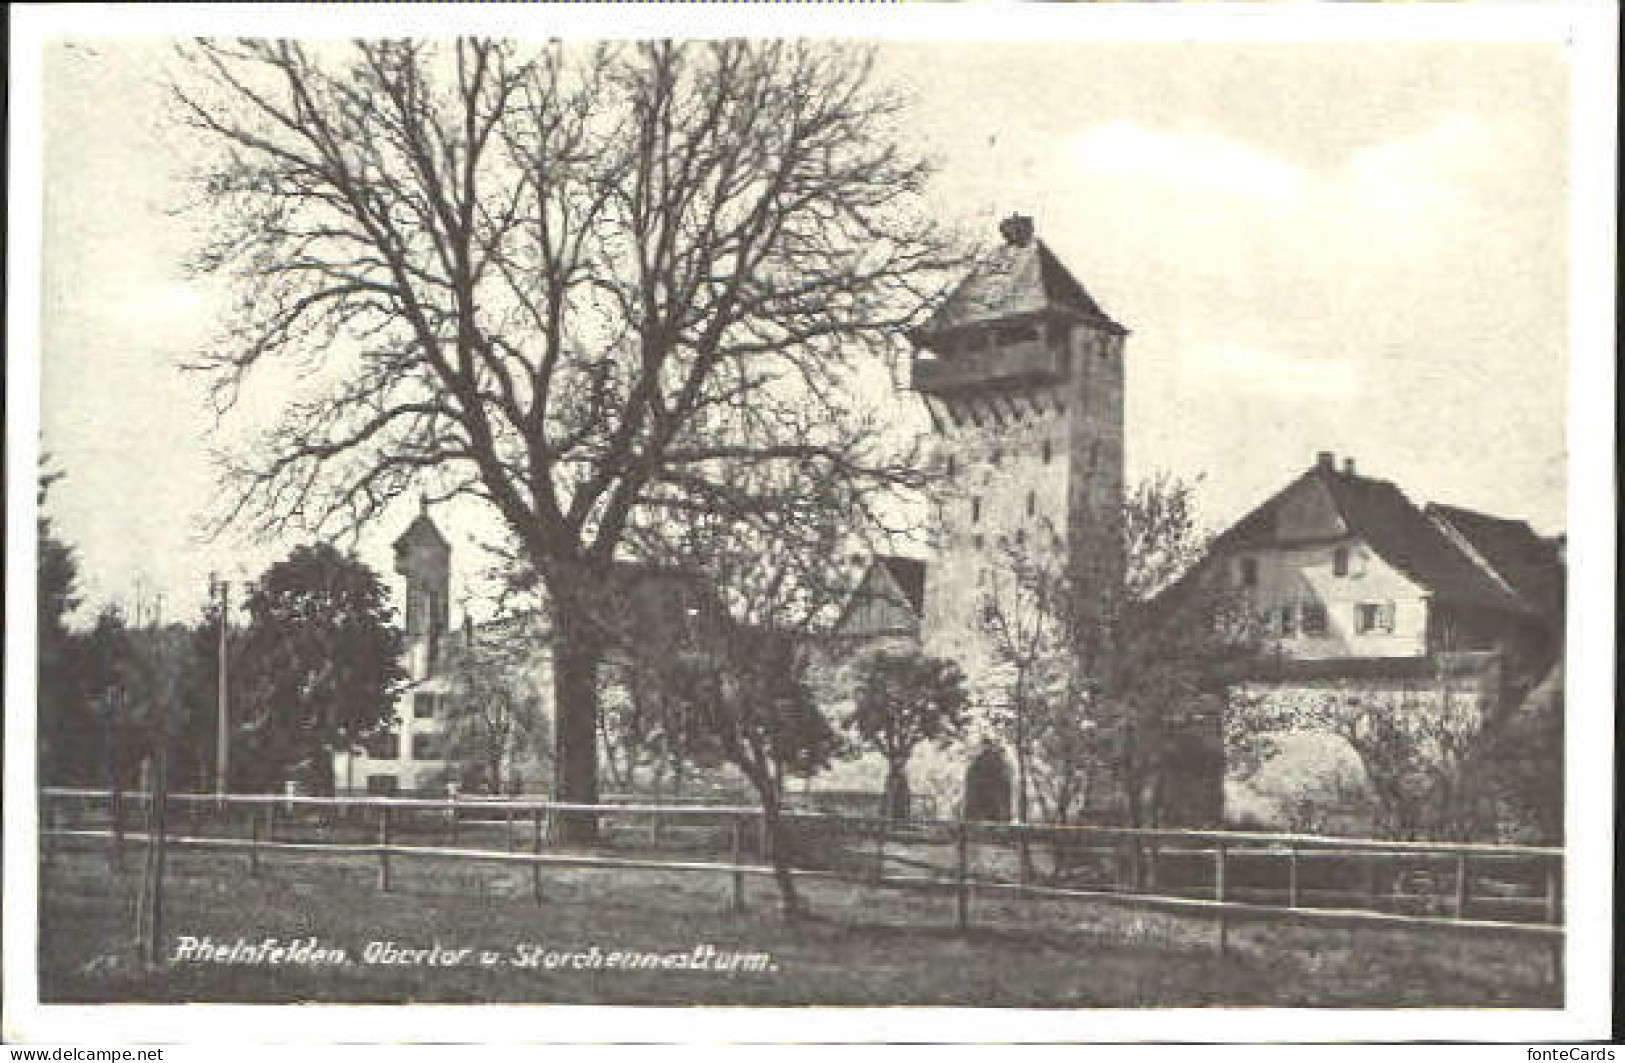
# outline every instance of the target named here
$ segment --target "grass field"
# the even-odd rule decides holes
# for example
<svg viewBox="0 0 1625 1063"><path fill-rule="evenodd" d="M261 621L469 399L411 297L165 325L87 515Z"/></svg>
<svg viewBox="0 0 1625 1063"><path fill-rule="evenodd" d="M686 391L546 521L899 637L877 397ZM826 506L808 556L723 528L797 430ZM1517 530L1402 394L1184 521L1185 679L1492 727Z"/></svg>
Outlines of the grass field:
<svg viewBox="0 0 1625 1063"><path fill-rule="evenodd" d="M53 854L42 869L40 994L43 1002L148 1001L277 1002L480 1002L1161 1007L1237 1005L1360 1007L1463 1006L1558 1007L1561 994L1548 983L1548 955L1541 946L1408 930L1318 930L1251 924L1231 928L1228 953L1217 955L1213 925L1203 919L1129 911L1086 902L976 897L972 931L955 930L953 896L816 881L805 886L815 918L792 926L781 918L770 882L752 877L746 913L728 911L728 880L723 875L546 869L543 904L532 900L528 869L397 858L392 893L377 892L375 861L359 857L268 855L257 878L249 877L242 856L173 853L166 904L169 940L210 937L217 944L310 938L349 957L346 963L268 965L178 962L151 974L134 962L128 942L136 904L138 853L122 875L112 876L101 850L85 849ZM596 946L600 962L613 953L749 953L762 969L720 970L527 966L551 952L585 955ZM469 950L462 962L447 966L379 964L363 960L369 942Z"/></svg>

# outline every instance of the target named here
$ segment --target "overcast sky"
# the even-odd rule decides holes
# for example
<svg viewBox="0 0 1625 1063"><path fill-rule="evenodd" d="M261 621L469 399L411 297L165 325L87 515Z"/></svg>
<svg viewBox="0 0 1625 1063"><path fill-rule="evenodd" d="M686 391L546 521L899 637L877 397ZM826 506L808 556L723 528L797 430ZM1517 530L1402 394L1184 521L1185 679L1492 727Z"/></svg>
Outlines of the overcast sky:
<svg viewBox="0 0 1625 1063"><path fill-rule="evenodd" d="M1131 479L1161 467L1206 478L1202 499L1209 522L1222 527L1298 473L1319 449L1355 456L1362 471L1395 481L1417 501L1439 500L1528 519L1544 532L1563 527L1565 500L1567 86L1563 53L1537 45L1125 45L1028 43L886 47L882 71L918 94L914 133L940 161L940 210L990 234L999 215L1021 209L1107 311L1129 328L1128 460ZM209 418L174 366L208 336L214 301L180 275L188 224L173 214L175 145L160 125L162 44L101 41L52 49L46 61L42 443L68 475L50 500L61 533L78 546L90 601L129 599L137 579L167 594L173 615L195 608L210 568L250 576L291 544L200 543L194 524L216 490L206 458ZM368 535L362 551L377 566L410 515L403 511ZM476 559L464 548L458 569L466 577Z"/></svg>

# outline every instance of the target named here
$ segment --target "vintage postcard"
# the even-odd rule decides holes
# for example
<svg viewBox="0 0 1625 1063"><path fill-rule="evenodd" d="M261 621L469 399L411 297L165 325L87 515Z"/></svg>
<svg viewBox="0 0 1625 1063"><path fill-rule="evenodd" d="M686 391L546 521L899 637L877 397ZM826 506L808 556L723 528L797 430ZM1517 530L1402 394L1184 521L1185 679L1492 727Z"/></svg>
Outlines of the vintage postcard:
<svg viewBox="0 0 1625 1063"><path fill-rule="evenodd" d="M1522 7L980 5L851 10L792 5L279 8L31 11L14 46L12 315L7 638L6 1037L24 1041L688 1041L1540 1040L1607 1036L1611 830L1613 9L1580 3Z"/></svg>

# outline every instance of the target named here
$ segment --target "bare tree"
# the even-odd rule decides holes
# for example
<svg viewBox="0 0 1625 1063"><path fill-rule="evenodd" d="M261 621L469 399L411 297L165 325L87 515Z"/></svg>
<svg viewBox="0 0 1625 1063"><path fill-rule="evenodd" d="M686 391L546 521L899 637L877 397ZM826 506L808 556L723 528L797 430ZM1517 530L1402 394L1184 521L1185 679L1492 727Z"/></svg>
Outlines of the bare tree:
<svg viewBox="0 0 1625 1063"><path fill-rule="evenodd" d="M1007 548L1007 560L984 593L983 618L1008 687L1003 704L1007 729L1015 735L1019 770L1025 758L1048 815L1059 820L1090 803L1135 825L1158 825L1173 806L1173 790L1190 775L1209 774L1222 763L1221 712L1238 664L1259 650L1253 619L1238 595L1201 565L1207 542L1196 517L1193 485L1163 474L1137 485L1122 507L1123 554L1120 579L1099 579L1100 568L1085 570L1074 564L1059 538Z"/></svg>
<svg viewBox="0 0 1625 1063"><path fill-rule="evenodd" d="M477 637L471 629L462 644L449 649L447 669L449 688L443 707L443 756L463 765L462 783L475 783L494 796L513 789L515 765L523 755L534 752L545 762L547 752L539 747L548 729L540 698L526 674L534 664L537 645L543 640L533 631L490 627Z"/></svg>
<svg viewBox="0 0 1625 1063"><path fill-rule="evenodd" d="M928 168L896 147L903 103L876 86L867 52L795 41L550 45L529 53L513 42L407 40L315 48L287 40L190 44L175 95L183 118L214 151L199 167L199 191L217 236L198 257L199 269L236 280L240 298L228 333L200 359L223 411L245 390L287 386L272 366L293 372L299 384L272 429L226 462L232 494L224 516L270 533L294 526L351 532L408 490L477 497L497 513L543 582L555 609L558 797L576 802L596 799L596 677L604 640L587 604L632 527L674 509L789 506L774 494L741 499L709 473L713 462L809 466L853 496L912 475L873 447L885 426L852 416L850 376L892 358L959 261L919 200ZM756 431L719 446L705 429L720 421L747 421ZM580 837L592 832L585 817L566 825Z"/></svg>
<svg viewBox="0 0 1625 1063"><path fill-rule="evenodd" d="M812 775L846 752L845 743L820 708L810 673L813 643L828 628L851 589L849 571L838 559L848 556L864 530L845 491L810 467L769 469L747 463L727 463L712 470L720 480L734 484L736 505L697 512L643 529L636 540L641 551L702 579L705 596L691 613L686 646L674 656L686 673L674 683L716 754L740 773L755 792L762 811L764 855L772 862L786 917L796 918L804 909L792 875L798 839L787 827L784 805L788 780ZM759 497L783 497L787 506L757 507L747 501Z"/></svg>

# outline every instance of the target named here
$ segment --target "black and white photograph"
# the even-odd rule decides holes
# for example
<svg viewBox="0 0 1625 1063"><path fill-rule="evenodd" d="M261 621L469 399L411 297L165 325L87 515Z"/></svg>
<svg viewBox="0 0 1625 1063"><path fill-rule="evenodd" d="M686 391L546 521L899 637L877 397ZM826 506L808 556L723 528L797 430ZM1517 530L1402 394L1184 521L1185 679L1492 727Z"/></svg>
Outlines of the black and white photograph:
<svg viewBox="0 0 1625 1063"><path fill-rule="evenodd" d="M940 5L841 12L819 6L416 6L55 9L13 45L12 207L8 446L6 1040L525 1040L1541 1040L1608 1037L1612 854L1614 9L1491 5Z"/></svg>

